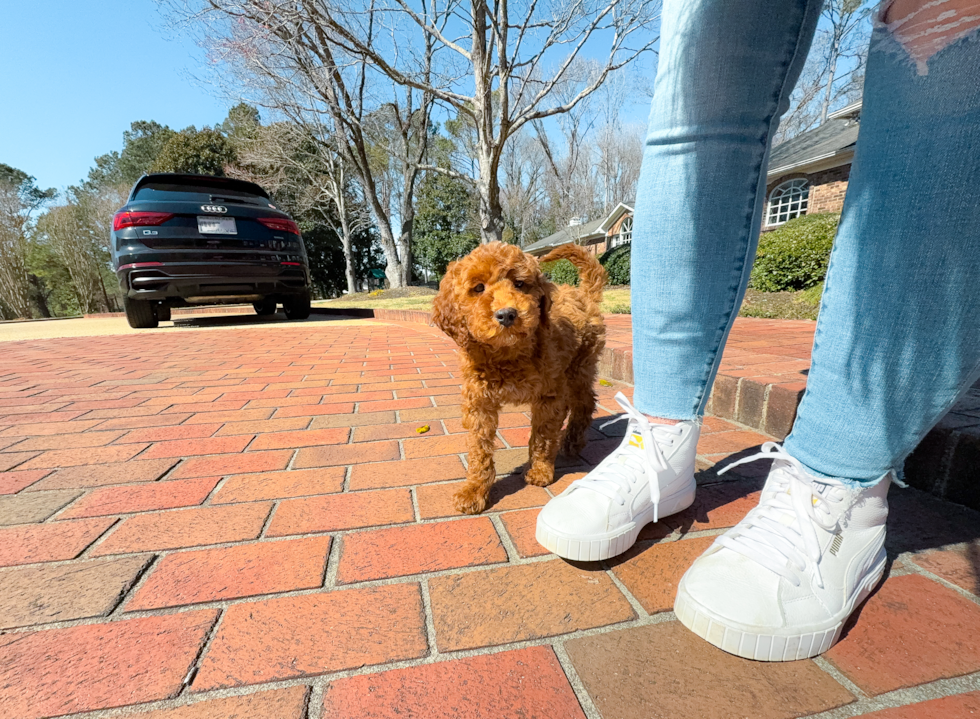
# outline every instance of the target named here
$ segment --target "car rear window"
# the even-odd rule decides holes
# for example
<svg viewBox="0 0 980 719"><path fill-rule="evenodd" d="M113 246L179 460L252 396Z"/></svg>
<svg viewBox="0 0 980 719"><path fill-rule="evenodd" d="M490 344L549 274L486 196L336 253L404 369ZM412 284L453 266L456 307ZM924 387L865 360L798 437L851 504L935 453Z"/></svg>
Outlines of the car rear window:
<svg viewBox="0 0 980 719"><path fill-rule="evenodd" d="M273 206L267 198L259 196L236 189L203 185L151 182L140 187L132 199L147 201L181 201L210 202L219 200L255 204L265 207Z"/></svg>

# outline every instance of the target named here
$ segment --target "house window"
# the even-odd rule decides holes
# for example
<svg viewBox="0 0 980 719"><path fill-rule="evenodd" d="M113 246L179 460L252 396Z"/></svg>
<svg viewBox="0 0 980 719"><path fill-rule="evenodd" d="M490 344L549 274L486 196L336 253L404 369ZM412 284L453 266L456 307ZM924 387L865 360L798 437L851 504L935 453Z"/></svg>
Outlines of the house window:
<svg viewBox="0 0 980 719"><path fill-rule="evenodd" d="M633 218L629 215L621 223L618 234L611 236L610 247L616 247L625 244L631 243L633 226Z"/></svg>
<svg viewBox="0 0 980 719"><path fill-rule="evenodd" d="M801 178L782 183L773 190L769 198L767 218L767 225L771 226L781 224L800 216L806 214L808 205L809 187L807 180Z"/></svg>

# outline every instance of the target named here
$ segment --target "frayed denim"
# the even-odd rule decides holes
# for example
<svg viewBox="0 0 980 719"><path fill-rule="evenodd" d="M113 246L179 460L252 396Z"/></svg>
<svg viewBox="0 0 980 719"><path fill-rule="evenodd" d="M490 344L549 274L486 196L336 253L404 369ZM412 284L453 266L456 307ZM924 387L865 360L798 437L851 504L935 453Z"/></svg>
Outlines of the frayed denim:
<svg viewBox="0 0 980 719"><path fill-rule="evenodd" d="M785 449L817 474L870 483L901 469L905 459L927 432L980 375L980 44L974 35L959 39L930 57L926 75L882 26L875 28L869 53L860 136L821 306L807 389ZM744 295L762 224L770 141L804 63L822 6L820 0L665 0L661 51L636 207L632 259L635 404L645 414L688 420L702 415L726 340Z"/></svg>

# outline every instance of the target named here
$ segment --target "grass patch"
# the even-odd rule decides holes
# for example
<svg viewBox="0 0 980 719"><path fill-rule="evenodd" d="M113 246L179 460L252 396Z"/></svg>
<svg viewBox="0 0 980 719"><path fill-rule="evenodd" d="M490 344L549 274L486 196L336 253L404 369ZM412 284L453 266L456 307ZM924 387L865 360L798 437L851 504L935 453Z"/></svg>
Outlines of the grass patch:
<svg viewBox="0 0 980 719"><path fill-rule="evenodd" d="M779 319L816 319L823 287L822 283L810 289L794 292L764 292L748 289L739 316ZM319 307L395 309L430 311L432 300L438 291L427 287L410 287L347 295L339 299L317 301L312 304ZM617 286L604 289L602 308L603 314L631 314L630 290L629 286Z"/></svg>
<svg viewBox="0 0 980 719"><path fill-rule="evenodd" d="M334 299L317 301L313 303L315 307L389 309L414 310L429 311L437 290L427 287L407 287L347 295Z"/></svg>
<svg viewBox="0 0 980 719"><path fill-rule="evenodd" d="M816 320L823 287L822 283L809 289L793 292L788 291L778 292L763 292L752 289L747 290L739 315L745 317L769 318L773 319Z"/></svg>

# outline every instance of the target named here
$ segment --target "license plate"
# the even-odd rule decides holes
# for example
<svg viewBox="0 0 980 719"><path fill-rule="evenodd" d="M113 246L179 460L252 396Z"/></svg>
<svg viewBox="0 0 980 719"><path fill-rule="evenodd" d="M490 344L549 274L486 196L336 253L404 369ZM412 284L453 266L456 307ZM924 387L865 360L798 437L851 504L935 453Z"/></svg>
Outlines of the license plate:
<svg viewBox="0 0 980 719"><path fill-rule="evenodd" d="M237 230L235 218L215 217L204 217L201 216L197 217L199 234L237 234Z"/></svg>

